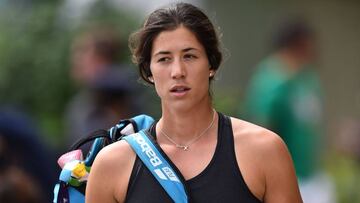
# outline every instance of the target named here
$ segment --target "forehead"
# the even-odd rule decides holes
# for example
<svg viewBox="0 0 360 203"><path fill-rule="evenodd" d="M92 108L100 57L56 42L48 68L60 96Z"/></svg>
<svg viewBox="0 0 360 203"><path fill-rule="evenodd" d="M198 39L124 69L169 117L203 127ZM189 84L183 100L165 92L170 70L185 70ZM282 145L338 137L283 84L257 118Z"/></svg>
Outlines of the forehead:
<svg viewBox="0 0 360 203"><path fill-rule="evenodd" d="M196 36L192 31L187 28L183 26L180 26L173 30L168 30L160 32L155 38L153 42L152 49L152 55L158 52L162 51L175 52L181 50L183 50L189 48L194 48L201 51L205 51L202 45L199 41Z"/></svg>

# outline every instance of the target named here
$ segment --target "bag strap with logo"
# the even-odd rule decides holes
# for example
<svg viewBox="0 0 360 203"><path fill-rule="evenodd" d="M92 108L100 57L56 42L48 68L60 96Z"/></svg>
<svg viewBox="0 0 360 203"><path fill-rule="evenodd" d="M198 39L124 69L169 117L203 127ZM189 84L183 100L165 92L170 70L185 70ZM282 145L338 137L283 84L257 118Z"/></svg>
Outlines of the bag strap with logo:
<svg viewBox="0 0 360 203"><path fill-rule="evenodd" d="M171 166L167 160L163 157L158 148L158 145L154 143L147 131L142 130L137 133L132 134L124 137L122 139L128 142L133 149L144 164L169 195L175 203L188 203L188 198L185 186L183 183L181 178L177 175L175 170Z"/></svg>

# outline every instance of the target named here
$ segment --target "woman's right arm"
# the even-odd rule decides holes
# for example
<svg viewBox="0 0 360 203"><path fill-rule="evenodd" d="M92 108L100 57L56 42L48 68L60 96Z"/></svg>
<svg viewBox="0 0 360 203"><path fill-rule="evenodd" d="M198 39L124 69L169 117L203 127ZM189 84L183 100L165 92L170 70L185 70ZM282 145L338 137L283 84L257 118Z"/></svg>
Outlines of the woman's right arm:
<svg viewBox="0 0 360 203"><path fill-rule="evenodd" d="M120 141L102 149L97 156L92 166L90 174L88 180L86 189L85 202L88 203L113 203L124 202L126 194L129 178L131 173L133 164L135 160L135 155L129 145L124 141Z"/></svg>

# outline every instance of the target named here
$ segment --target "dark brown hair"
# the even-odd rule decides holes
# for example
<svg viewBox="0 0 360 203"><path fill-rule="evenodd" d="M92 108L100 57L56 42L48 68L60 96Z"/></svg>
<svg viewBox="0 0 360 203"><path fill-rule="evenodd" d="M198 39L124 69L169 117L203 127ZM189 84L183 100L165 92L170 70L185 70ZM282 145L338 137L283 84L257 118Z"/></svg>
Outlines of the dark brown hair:
<svg viewBox="0 0 360 203"><path fill-rule="evenodd" d="M187 3L177 3L165 8L157 9L149 15L141 29L131 35L129 41L129 46L132 52L134 63L138 65L140 75L147 83L154 84L147 78L152 75L150 69L151 53L153 41L157 35L163 31L176 29L181 25L192 31L204 48L208 58L211 69L216 71L220 66L222 59L222 54L219 47L219 40L213 25L207 16L199 8Z"/></svg>

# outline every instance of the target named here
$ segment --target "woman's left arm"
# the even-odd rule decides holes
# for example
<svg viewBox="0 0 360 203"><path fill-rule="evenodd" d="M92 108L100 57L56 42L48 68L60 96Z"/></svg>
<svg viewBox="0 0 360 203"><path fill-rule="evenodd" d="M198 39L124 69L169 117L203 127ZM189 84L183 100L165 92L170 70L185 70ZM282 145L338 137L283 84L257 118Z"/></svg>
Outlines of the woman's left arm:
<svg viewBox="0 0 360 203"><path fill-rule="evenodd" d="M296 176L295 171L291 157L289 152L284 142L277 134L271 133L268 137L262 153L263 155L263 170L265 174L265 186L264 203L301 203L303 202L300 194Z"/></svg>

